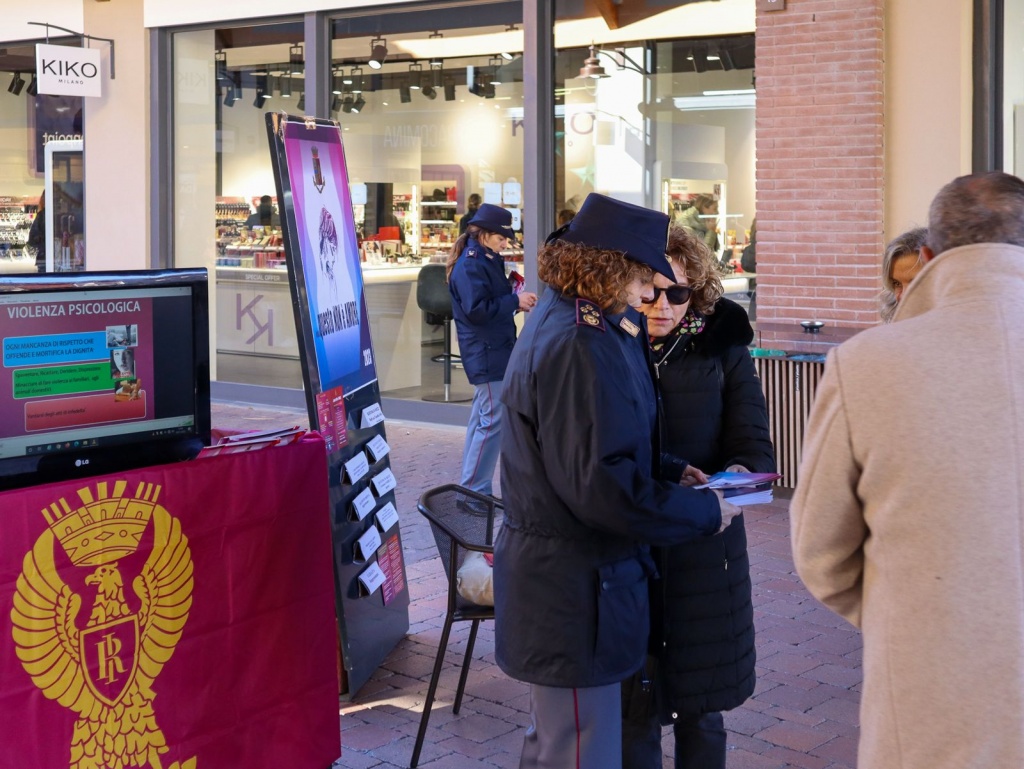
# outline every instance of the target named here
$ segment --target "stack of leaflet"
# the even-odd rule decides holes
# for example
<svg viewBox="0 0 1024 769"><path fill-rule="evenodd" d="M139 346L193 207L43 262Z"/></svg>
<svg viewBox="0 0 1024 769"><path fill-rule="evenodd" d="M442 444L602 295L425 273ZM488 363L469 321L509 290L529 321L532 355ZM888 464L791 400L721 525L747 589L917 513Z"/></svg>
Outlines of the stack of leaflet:
<svg viewBox="0 0 1024 769"><path fill-rule="evenodd" d="M750 473L728 472L723 471L710 476L708 483L693 487L697 489L710 488L720 490L728 501L737 506L746 506L773 502L772 482L781 477L779 473Z"/></svg>
<svg viewBox="0 0 1024 769"><path fill-rule="evenodd" d="M218 444L205 447L200 451L197 458L203 458L225 454L239 453L286 445L299 441L308 431L296 426L289 428L284 428L240 433L224 436Z"/></svg>

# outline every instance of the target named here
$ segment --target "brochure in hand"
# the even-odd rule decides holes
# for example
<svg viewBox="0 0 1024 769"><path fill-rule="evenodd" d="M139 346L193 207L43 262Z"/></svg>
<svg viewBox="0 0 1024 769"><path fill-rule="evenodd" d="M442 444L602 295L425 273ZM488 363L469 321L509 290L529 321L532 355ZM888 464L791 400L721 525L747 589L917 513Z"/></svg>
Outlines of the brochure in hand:
<svg viewBox="0 0 1024 769"><path fill-rule="evenodd" d="M769 503L773 501L772 482L782 476L777 473L752 473L720 472L709 477L709 483L693 487L699 489L708 488L721 490L725 498L734 505L743 506Z"/></svg>
<svg viewBox="0 0 1024 769"><path fill-rule="evenodd" d="M714 489L743 488L769 484L782 476L777 473L749 473L727 472L723 471L710 476L707 484L700 485L692 487L697 489L710 488Z"/></svg>
<svg viewBox="0 0 1024 769"><path fill-rule="evenodd" d="M508 280L514 294L518 295L523 291L525 284L525 278L513 269L508 276Z"/></svg>

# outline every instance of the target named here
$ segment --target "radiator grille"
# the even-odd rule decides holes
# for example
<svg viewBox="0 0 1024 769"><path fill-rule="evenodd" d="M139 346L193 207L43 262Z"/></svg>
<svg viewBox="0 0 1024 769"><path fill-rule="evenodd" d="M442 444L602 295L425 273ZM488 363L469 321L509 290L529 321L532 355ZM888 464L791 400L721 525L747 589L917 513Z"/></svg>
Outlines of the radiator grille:
<svg viewBox="0 0 1024 769"><path fill-rule="evenodd" d="M805 429L813 400L824 371L824 363L818 361L796 360L786 358L754 357L755 367L760 378L768 409L770 432L776 454L777 470L783 477L777 482L780 486L791 488L796 487Z"/></svg>

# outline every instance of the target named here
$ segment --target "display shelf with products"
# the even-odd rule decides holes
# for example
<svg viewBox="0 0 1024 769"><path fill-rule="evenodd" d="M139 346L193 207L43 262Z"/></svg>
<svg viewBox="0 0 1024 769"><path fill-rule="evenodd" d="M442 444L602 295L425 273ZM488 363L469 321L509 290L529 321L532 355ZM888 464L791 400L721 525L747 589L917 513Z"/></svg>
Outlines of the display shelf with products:
<svg viewBox="0 0 1024 769"><path fill-rule="evenodd" d="M248 227L245 223L254 211L245 197L218 197L216 201L217 252L215 265L222 267L285 269L285 260L282 236L279 228Z"/></svg>
<svg viewBox="0 0 1024 769"><path fill-rule="evenodd" d="M26 249L29 233L34 219L38 212L38 204L35 198L24 199L11 196L0 196L0 272L13 272L36 271L35 254Z"/></svg>
<svg viewBox="0 0 1024 769"><path fill-rule="evenodd" d="M422 183L423 195L418 206L419 222L418 253L427 257L447 252L458 237L459 232L456 219L457 213L457 190L455 181L430 181Z"/></svg>

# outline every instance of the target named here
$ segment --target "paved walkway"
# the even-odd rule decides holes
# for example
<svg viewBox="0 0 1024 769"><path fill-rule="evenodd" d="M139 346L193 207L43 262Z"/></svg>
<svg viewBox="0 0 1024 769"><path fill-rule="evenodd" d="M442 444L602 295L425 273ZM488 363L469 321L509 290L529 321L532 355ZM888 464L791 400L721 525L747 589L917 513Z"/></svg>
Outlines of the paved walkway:
<svg viewBox="0 0 1024 769"><path fill-rule="evenodd" d="M809 597L794 573L789 544L788 499L778 499L775 503L746 510L757 631L758 683L754 696L742 707L726 714L730 769L852 769L855 765L861 674L861 639L858 632ZM464 429L414 423L388 422L387 435L398 485L396 492L411 595L410 632L351 701L341 700L342 755L334 769L389 769L408 766L437 647L446 603L446 581L428 528L415 503L422 490L458 479ZM420 762L422 769L516 768L529 709L528 687L505 677L494 664L491 623L481 625L460 715L450 713L469 624L459 622L453 631ZM272 411L240 405L214 404L214 427L256 429L307 423L304 412ZM672 737L666 732L664 768L671 767Z"/></svg>

